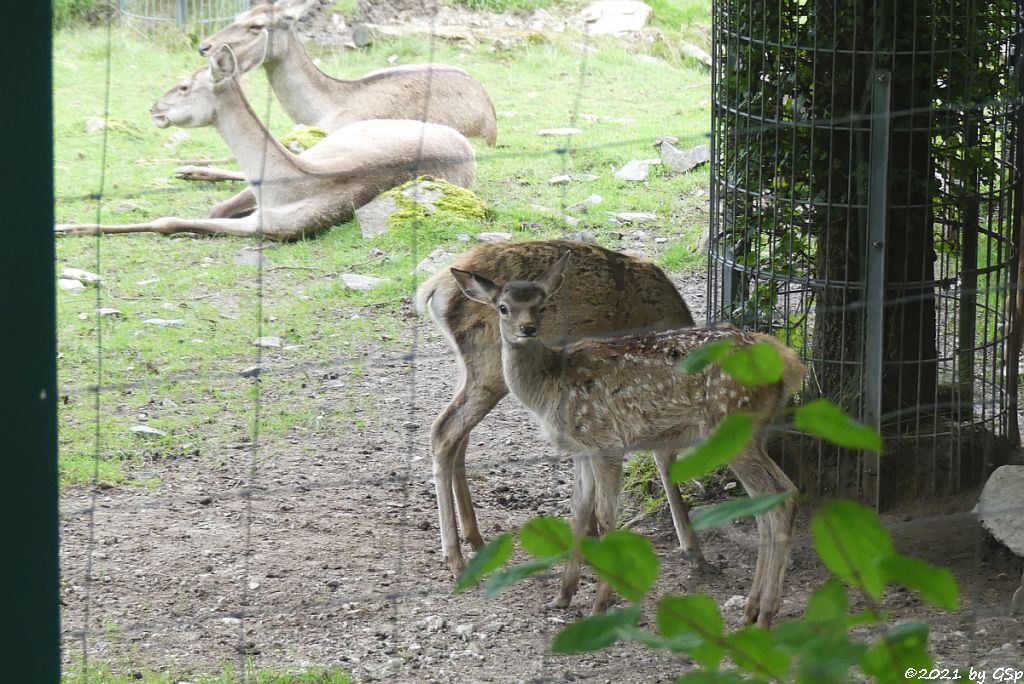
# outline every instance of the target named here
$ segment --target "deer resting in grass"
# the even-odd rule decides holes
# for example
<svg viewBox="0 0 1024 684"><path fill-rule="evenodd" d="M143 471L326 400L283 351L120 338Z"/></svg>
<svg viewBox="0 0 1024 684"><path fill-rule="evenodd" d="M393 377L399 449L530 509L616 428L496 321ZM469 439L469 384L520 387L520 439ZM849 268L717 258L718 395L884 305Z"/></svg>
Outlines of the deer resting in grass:
<svg viewBox="0 0 1024 684"><path fill-rule="evenodd" d="M234 22L205 39L199 46L200 55L208 56L226 44L237 54L240 69L244 73L262 64L269 82L286 113L296 123L319 127L331 132L353 122L372 119L397 119L416 120L448 125L468 137L482 137L490 146L496 143L497 127L494 106L486 90L476 79L460 68L442 64L416 64L378 70L353 80L334 79L319 70L307 53L293 24L318 2L280 2L258 6L237 16ZM177 170L182 178L203 180L232 180L232 172L208 168L183 167Z"/></svg>
<svg viewBox="0 0 1024 684"><path fill-rule="evenodd" d="M571 284L554 294L547 303L548 313L538 332L542 339L554 342L569 337L590 337L679 328L694 325L688 308L670 280L656 265L587 243L554 240L548 241L500 242L482 244L458 257L453 265L460 270L473 271L493 280L527 280L544 271L560 255L571 249L575 266ZM475 551L484 545L475 514L465 470L466 449L471 431L509 391L502 370L501 339L498 322L489 306L466 298L451 272L444 268L421 285L415 298L418 309L427 310L456 353L461 377L453 399L432 424L431 444L442 550L456 578L465 566L458 529ZM705 560L689 523L688 508L668 473L675 454L660 450L654 455L667 496L681 549L699 572L715 571Z"/></svg>
<svg viewBox="0 0 1024 684"><path fill-rule="evenodd" d="M743 332L731 326L715 328L689 328L610 339L586 339L558 348L546 345L539 336L547 305L562 287L569 256L567 252L535 280L497 283L481 275L457 269L451 271L466 297L490 307L500 329L502 368L507 388L538 418L548 440L574 454L575 481L571 503L573 530L578 539L586 533L591 516L595 515L600 535L615 527L619 508L624 454L637 450L652 450L671 459L677 451L710 434L724 417L739 410L753 413L759 434L729 466L751 496L796 490L793 484L763 449L764 427L782 408L803 380L804 368L795 353L767 335ZM793 527L795 502L790 498L780 506L758 516L759 548L754 578L746 607L746 620L768 627L779 607ZM682 374L676 370L677 362L704 343L728 339L738 347L767 342L777 348L785 364L782 379L773 385L746 388L713 364L697 374ZM568 607L579 581L579 553L568 561L555 606ZM611 586L601 581L594 602L594 612L606 609L611 595Z"/></svg>
<svg viewBox="0 0 1024 684"><path fill-rule="evenodd" d="M223 47L211 58L209 67L200 70L163 96L151 109L151 117L159 128L175 125L187 128L214 125L234 152L251 187L221 205L219 212L228 218L187 219L167 217L140 224L118 225L59 225L56 232L78 234L142 232L166 233L189 232L247 236L260 234L269 239L288 241L312 236L352 217L354 210L383 192L425 173L468 188L475 178L474 150L462 135L447 126L404 120L379 120L358 122L338 130L301 155L292 155L268 133L247 101L240 86L236 60L230 48Z"/></svg>

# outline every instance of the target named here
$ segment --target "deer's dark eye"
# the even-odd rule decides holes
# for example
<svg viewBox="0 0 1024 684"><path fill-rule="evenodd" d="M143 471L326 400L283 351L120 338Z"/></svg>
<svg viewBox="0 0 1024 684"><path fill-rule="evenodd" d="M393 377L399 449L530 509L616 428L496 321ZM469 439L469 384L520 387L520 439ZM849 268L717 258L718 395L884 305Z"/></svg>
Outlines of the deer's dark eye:
<svg viewBox="0 0 1024 684"><path fill-rule="evenodd" d="M508 315L509 311L507 306L504 304L499 304L498 309L500 314L503 315Z"/></svg>
<svg viewBox="0 0 1024 684"><path fill-rule="evenodd" d="M188 90L188 85L184 84L183 84L179 86L178 90L182 93L186 93Z"/></svg>

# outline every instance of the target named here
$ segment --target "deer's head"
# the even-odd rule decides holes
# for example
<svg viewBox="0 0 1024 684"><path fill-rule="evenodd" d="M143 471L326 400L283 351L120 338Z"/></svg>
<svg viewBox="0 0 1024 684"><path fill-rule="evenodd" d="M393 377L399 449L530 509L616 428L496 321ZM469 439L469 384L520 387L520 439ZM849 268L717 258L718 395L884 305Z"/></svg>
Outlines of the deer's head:
<svg viewBox="0 0 1024 684"><path fill-rule="evenodd" d="M172 125L184 128L194 128L213 124L215 117L217 96L235 82L238 76L238 69L235 57L230 48L225 46L218 50L210 59L209 65L182 79L177 86L171 89L150 108L151 119L158 128L165 128Z"/></svg>
<svg viewBox="0 0 1024 684"><path fill-rule="evenodd" d="M513 281L500 285L478 274L453 268L450 270L463 293L469 298L492 307L498 313L500 334L504 342L514 345L538 343L540 328L547 303L564 282L564 273L569 261L570 252L566 252L535 280L527 281Z"/></svg>
<svg viewBox="0 0 1024 684"><path fill-rule="evenodd" d="M280 1L258 6L237 16L234 22L205 39L198 48L200 55L209 56L224 46L230 47L235 53L240 70L244 73L285 52L292 37L291 30L295 22L303 16L315 2L288 2Z"/></svg>

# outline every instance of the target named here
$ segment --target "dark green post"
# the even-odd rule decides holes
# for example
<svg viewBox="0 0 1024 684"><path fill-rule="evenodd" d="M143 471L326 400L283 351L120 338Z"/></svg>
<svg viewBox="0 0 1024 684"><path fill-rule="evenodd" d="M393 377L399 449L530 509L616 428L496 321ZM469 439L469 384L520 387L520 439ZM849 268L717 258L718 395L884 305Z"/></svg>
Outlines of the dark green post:
<svg viewBox="0 0 1024 684"><path fill-rule="evenodd" d="M56 400L56 346L53 211L50 1L21 4L16 19L3 23L0 58L0 130L5 131L0 176L3 210L0 256L0 444L0 544L0 658L3 681L48 684L60 680L58 548L58 490Z"/></svg>

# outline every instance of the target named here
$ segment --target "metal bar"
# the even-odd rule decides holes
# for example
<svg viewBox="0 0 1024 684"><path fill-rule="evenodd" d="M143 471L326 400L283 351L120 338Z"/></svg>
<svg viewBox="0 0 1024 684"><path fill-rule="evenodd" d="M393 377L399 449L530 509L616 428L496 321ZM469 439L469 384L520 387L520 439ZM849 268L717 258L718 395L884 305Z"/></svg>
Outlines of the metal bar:
<svg viewBox="0 0 1024 684"><path fill-rule="evenodd" d="M186 4L187 0L175 0L176 20L178 27L183 29L186 24Z"/></svg>
<svg viewBox="0 0 1024 684"><path fill-rule="evenodd" d="M19 9L18 21L5 23L0 48L0 88L7 104L0 114L2 130L19 131L6 142L5 156L18 162L0 166L0 183L15 201L7 203L8 225L18 227L16 246L0 251L0 271L8 281L0 307L0 320L18 327L0 341L4 362L0 377L4 397L0 427L3 435L4 477L10 485L0 499L0 513L4 522L4 562L0 564L0 586L5 587L4 608L0 613L0 655L4 663L3 681L55 684L60 680L59 588L58 575L58 492L56 394L56 329L53 220L51 29L51 2L32 2Z"/></svg>
<svg viewBox="0 0 1024 684"><path fill-rule="evenodd" d="M864 409L865 421L877 429L881 429L882 401L882 383L884 360L884 325L886 277L885 264L888 210L888 177L891 118L891 73L887 70L875 70L872 79L872 105L869 190L868 197L868 223L866 251L865 296L866 301L865 322L865 384ZM879 455L864 451L862 455L862 481L861 496L865 502L877 508L879 501Z"/></svg>

